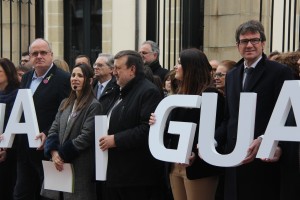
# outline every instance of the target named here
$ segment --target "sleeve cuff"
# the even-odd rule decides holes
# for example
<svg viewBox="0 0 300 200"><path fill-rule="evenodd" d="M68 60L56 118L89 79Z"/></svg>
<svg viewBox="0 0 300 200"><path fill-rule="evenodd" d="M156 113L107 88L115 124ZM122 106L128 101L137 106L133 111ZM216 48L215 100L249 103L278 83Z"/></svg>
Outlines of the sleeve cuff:
<svg viewBox="0 0 300 200"><path fill-rule="evenodd" d="M57 134L54 134L52 135L46 139L44 150L44 154L46 158L51 159L52 155L51 157L51 151L59 149L59 139Z"/></svg>
<svg viewBox="0 0 300 200"><path fill-rule="evenodd" d="M79 153L79 152L74 145L72 141L73 140L69 140L67 141L60 147L58 151L59 155L64 161L65 162L70 162L76 158L78 157Z"/></svg>

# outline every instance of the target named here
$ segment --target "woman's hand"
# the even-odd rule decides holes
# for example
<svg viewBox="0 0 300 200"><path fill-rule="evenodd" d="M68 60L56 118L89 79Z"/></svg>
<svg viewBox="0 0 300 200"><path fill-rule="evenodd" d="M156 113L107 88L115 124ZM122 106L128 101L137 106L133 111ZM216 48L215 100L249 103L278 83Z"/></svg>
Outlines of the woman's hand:
<svg viewBox="0 0 300 200"><path fill-rule="evenodd" d="M150 126L154 124L155 124L156 120L155 114L153 113L151 113L151 115L149 119L149 124Z"/></svg>
<svg viewBox="0 0 300 200"><path fill-rule="evenodd" d="M247 157L241 162L244 164L246 164L251 162L255 159L259 148L262 141L262 139L263 138L259 137L258 138L253 140L253 141L248 149L247 153Z"/></svg>
<svg viewBox="0 0 300 200"><path fill-rule="evenodd" d="M185 167L188 167L192 165L196 158L195 154L196 153L192 152L190 157L189 158L189 164L182 163L178 164Z"/></svg>
<svg viewBox="0 0 300 200"><path fill-rule="evenodd" d="M53 162L55 166L58 171L62 171L63 170L63 166L64 162L62 158L59 156L58 151L54 150L55 151L51 151L52 159Z"/></svg>

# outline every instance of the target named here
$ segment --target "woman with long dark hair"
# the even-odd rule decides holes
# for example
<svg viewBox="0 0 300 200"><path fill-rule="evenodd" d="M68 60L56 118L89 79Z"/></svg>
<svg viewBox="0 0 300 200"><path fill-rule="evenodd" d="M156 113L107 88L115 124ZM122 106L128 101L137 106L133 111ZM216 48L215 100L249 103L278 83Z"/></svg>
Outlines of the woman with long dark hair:
<svg viewBox="0 0 300 200"><path fill-rule="evenodd" d="M46 141L44 153L46 157L51 158L57 170L59 171L63 170L64 163L72 163L74 171L74 193L61 193L43 189L41 194L51 199L59 199L62 195L64 200L70 199L74 200L87 199L96 199L96 189L93 175L94 167L94 141L95 135L94 117L101 113L102 107L94 95L92 87L93 75L92 68L84 64L78 64L73 68L70 80L72 90L69 97L62 102L60 106L54 122L53 123Z"/></svg>
<svg viewBox="0 0 300 200"><path fill-rule="evenodd" d="M192 150L192 153L189 159L189 164L171 163L168 167L169 175L173 196L175 200L214 200L217 187L219 174L222 173L222 169L208 164L199 157L197 146L200 115L200 108L174 108L170 114L167 124L171 121L193 122L197 124ZM203 92L213 92L218 93L218 104L216 122L216 126L220 125L223 115L224 97L220 94L217 89L211 86L211 67L205 54L199 50L193 48L181 51L178 61L178 63L175 68L176 73L175 76L178 82L178 90L177 94L186 95L202 95ZM167 138L168 149L176 149L178 145L179 136L165 132L165 138ZM155 123L155 116L152 114L149 121L150 124Z"/></svg>
<svg viewBox="0 0 300 200"><path fill-rule="evenodd" d="M19 88L19 84L17 72L15 67L13 63L9 59L5 58L1 58L0 61L0 103L6 104L4 120L3 132L4 132L16 97ZM0 148L0 192L1 198L11 200L9 199L13 199L13 190L16 178L15 173L16 175L16 156L14 148L8 149Z"/></svg>

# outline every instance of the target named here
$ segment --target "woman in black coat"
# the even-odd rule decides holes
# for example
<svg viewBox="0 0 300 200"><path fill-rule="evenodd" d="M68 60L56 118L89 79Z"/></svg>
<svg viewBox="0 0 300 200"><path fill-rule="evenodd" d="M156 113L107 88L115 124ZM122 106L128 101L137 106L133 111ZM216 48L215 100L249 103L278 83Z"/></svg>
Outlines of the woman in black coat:
<svg viewBox="0 0 300 200"><path fill-rule="evenodd" d="M9 59L5 58L1 58L0 61L0 103L6 104L6 108L5 111L3 133L6 126L17 94L19 88L19 84L17 72L15 67L13 63ZM8 200L13 199L13 192L14 186L16 179L16 156L14 148L8 149L0 148L0 189L1 199L6 199Z"/></svg>
<svg viewBox="0 0 300 200"><path fill-rule="evenodd" d="M218 177L222 172L222 168L217 167L210 165L201 159L198 155L198 151L197 146L199 126L200 114L200 108L175 108L170 114L168 121L173 121L192 122L197 124L192 150L192 153L189 159L190 160L189 164L185 164L175 163L169 164L168 170L169 174L172 191L175 200L194 200L198 199L205 200L214 200L218 182ZM211 74L210 76L211 67L205 54L197 49L186 49L181 52L178 61L178 63L175 68L176 73L175 77L179 82L178 94L191 95L202 95L203 92L213 92L218 93L218 104L216 120L216 127L220 124L223 116L224 98L218 91L217 89L211 86ZM176 149L178 145L179 137L178 135L168 134L166 131L165 136L168 148L172 149ZM150 124L154 123L154 114L150 119Z"/></svg>

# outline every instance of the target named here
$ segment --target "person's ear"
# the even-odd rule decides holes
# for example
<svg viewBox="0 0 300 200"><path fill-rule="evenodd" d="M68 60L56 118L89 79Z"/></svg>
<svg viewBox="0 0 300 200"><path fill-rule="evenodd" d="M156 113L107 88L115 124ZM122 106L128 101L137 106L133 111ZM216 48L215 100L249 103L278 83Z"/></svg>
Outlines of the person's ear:
<svg viewBox="0 0 300 200"><path fill-rule="evenodd" d="M132 65L130 71L131 71L131 75L135 75L136 73L136 66L134 65Z"/></svg>

